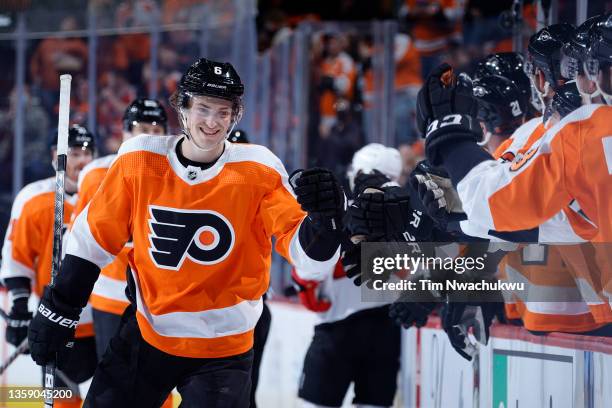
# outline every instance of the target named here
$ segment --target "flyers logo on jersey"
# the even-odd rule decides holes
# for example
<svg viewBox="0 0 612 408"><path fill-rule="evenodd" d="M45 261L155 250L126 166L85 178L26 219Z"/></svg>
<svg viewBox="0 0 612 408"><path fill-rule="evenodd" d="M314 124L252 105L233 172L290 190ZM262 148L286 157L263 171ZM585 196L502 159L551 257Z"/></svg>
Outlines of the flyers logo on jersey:
<svg viewBox="0 0 612 408"><path fill-rule="evenodd" d="M222 214L208 210L187 210L149 205L150 216L149 223L150 230L149 239L150 244L149 253L153 262L160 268L174 270L179 270L187 257L194 262L205 265L212 265L223 261L230 253L234 245L235 235L231 224Z"/></svg>
<svg viewBox="0 0 612 408"><path fill-rule="evenodd" d="M536 148L528 150L518 161L512 163L510 167L511 172L512 171L516 171L523 167L536 153L538 150L537 146Z"/></svg>

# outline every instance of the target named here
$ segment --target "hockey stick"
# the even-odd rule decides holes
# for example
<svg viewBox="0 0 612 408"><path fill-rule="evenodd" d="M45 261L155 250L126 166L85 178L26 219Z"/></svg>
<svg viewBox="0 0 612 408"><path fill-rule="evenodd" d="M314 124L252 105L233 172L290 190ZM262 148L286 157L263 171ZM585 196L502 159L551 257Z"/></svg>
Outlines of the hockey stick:
<svg viewBox="0 0 612 408"><path fill-rule="evenodd" d="M65 74L60 76L60 93L58 126L57 147L57 157L56 180L54 213L53 250L51 277L51 281L49 287L53 287L55 282L56 277L59 272L62 250L62 234L64 218L64 182L66 167L68 148L68 131L70 100L71 75ZM57 362L57 354L53 359L44 366L44 389L45 391L44 408L53 408L53 391L55 383L55 370Z"/></svg>
<svg viewBox="0 0 612 408"><path fill-rule="evenodd" d="M19 356L27 351L29 347L28 340L27 338L22 341L22 342L13 352L7 359L7 360L0 365L0 375L2 375L8 368Z"/></svg>

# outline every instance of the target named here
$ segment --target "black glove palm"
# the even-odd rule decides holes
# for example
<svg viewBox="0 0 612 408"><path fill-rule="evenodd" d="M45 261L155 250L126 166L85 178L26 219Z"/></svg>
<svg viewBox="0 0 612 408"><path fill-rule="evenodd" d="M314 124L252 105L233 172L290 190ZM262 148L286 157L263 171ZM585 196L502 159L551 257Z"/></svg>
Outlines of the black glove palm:
<svg viewBox="0 0 612 408"><path fill-rule="evenodd" d="M447 335L452 346L461 356L470 361L474 352L475 346L471 344L468 338L468 332L471 329L476 340L485 346L488 342L489 336L489 329L495 317L501 313L503 316L503 310L504 304L499 302L485 302L479 303L457 302L448 302L442 310L442 325Z"/></svg>
<svg viewBox="0 0 612 408"><path fill-rule="evenodd" d="M422 327L427 323L428 317L438 304L434 302L406 302L398 301L391 304L389 311L389 316L397 325L407 329L414 325L418 328Z"/></svg>
<svg viewBox="0 0 612 408"><path fill-rule="evenodd" d="M405 189L398 187L384 187L383 194L377 193L362 193L349 208L351 219L350 231L352 236L363 235L370 241L380 240L390 242L422 242L431 239L432 222L424 217L420 211L413 209L410 200L409 192Z"/></svg>
<svg viewBox="0 0 612 408"><path fill-rule="evenodd" d="M472 90L471 85L465 81L461 81L458 85L457 80L453 75L451 66L444 63L434 69L428 76L417 97L417 126L420 132L425 135L430 124L435 119L440 119L447 115L454 114L468 115L476 118L478 111L478 102L472 95Z"/></svg>
<svg viewBox="0 0 612 408"><path fill-rule="evenodd" d="M356 176L354 182L353 196L358 197L367 188L378 188L391 181L388 177L379 171L374 169L371 173L366 173L359 171Z"/></svg>
<svg viewBox="0 0 612 408"><path fill-rule="evenodd" d="M444 195L444 191L436 185L434 181L429 178L429 174L431 174L435 171L440 171L442 170L432 168L426 161L422 161L417 166L414 171L410 174L409 181L411 187L417 194L428 215L434 222L439 230L445 231L448 223L449 213L447 210L447 204ZM448 177L448 174L440 174L441 177Z"/></svg>
<svg viewBox="0 0 612 408"><path fill-rule="evenodd" d="M417 125L422 134L426 139L425 146L426 156L430 163L436 166L440 165L442 159L439 153L440 146L465 140L477 142L482 139L482 130L476 120L478 109L478 102L472 95L472 86L464 80L458 84L452 73L452 68L447 64L442 64L431 72L424 85L419 92L417 99Z"/></svg>
<svg viewBox="0 0 612 408"><path fill-rule="evenodd" d="M314 168L305 170L296 170L290 177L290 182L297 197L298 202L314 223L323 228L335 231L340 231L342 227L341 221L346 210L346 199L342 188L336 178L331 171L321 168Z"/></svg>

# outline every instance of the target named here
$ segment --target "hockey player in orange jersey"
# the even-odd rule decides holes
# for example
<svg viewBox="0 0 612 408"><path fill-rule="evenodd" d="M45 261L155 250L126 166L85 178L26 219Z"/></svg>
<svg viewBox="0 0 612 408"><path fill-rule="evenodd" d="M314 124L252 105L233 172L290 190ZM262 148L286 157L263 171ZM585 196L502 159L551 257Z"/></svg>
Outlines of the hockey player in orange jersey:
<svg viewBox="0 0 612 408"><path fill-rule="evenodd" d="M612 211L609 204L612 182L610 136L612 129L609 117L611 110L610 106L586 105L573 112L550 129L516 163L498 163L474 143L482 136L472 124L469 111L447 103L455 97L456 87L441 79L448 76L448 66L440 66L428 80L419 106L422 128L426 133L426 151L429 159L447 169L458 192L468 217L477 217L487 229L510 231L530 228L542 224L574 199L591 225L590 231L578 231L584 238L597 243L609 243L612 238ZM607 104L612 102L611 70L612 62L612 17L609 15L595 25L586 70ZM610 292L610 265L609 252L602 248L598 258L604 267L601 285L605 294ZM426 102L433 97L438 104L434 107ZM516 216L516 208L521 208L521 217Z"/></svg>
<svg viewBox="0 0 612 408"><path fill-rule="evenodd" d="M346 200L339 184L329 171L322 169L301 170L289 178L280 160L264 147L251 144L232 144L225 139L242 114L243 84L231 64L200 59L191 66L183 76L171 101L177 112L184 134L179 136L137 137L124 143L95 196L74 222L66 247L66 255L54 287L43 294L42 305L56 314L69 319L78 317L102 268L111 262L131 237L134 248L129 260L132 270L128 282L131 304L123 315L121 325L96 371L84 405L100 407L158 407L173 388L177 387L185 406L227 407L248 407L254 329L262 309L262 296L268 286L273 235L276 239L276 250L298 267L308 269L326 268L336 263L339 256L339 233ZM31 322L28 335L32 357L39 364L46 364L73 336L73 331L39 314Z"/></svg>
<svg viewBox="0 0 612 408"><path fill-rule="evenodd" d="M120 318L129 302L125 294L126 284L126 274L128 266L128 253L131 248L131 243L120 252L113 262L101 270L100 276L96 282L90 300L92 308L93 322L96 335L96 351L99 359L101 359L110 340L119 326ZM123 141L142 134L153 135L165 135L167 128L167 117L163 106L156 100L140 98L135 100L127 107L123 117ZM117 158L116 153L103 157L97 158L83 168L78 180L78 197L73 214L73 220L86 207L98 189L111 164Z"/></svg>
<svg viewBox="0 0 612 408"><path fill-rule="evenodd" d="M12 303L6 335L7 342L17 347L27 336L27 328L32 315L28 308L28 300L32 291L40 298L50 281L54 217L55 177L34 182L24 187L17 196L12 207L10 224L6 234L2 251L2 264L0 275L9 292ZM84 127L74 125L69 130L68 142L69 148L65 179L64 223L68 224L76 202L77 179L84 166L93 159L95 149L94 136ZM91 309L88 304L76 329L76 339L72 351L65 355L59 368L72 381L76 383L84 382L92 376L96 365ZM80 407L81 399L57 401L56 407ZM67 385L58 377L57 384L63 388ZM54 164L56 159L55 145L52 150Z"/></svg>
<svg viewBox="0 0 612 408"><path fill-rule="evenodd" d="M601 241L612 239L611 211L605 198L610 191L610 183L608 137L611 122L605 119L610 110L609 106L587 105L573 112L549 130L523 156L517 163L495 163L486 152L471 143L481 137L480 129L473 126L463 110L446 105L435 113L422 103L423 130L427 130L426 151L433 160L447 168L462 200L468 218L479 211L485 228L501 231L509 231L534 227L552 216L573 199L577 200L582 210L594 225L596 237L585 237ZM605 99L606 91L611 91L608 68L609 58L606 49L612 41L612 17L599 24L599 36L591 47L592 76L596 79ZM441 84L441 76L448 70L449 66L442 66L429 79L427 85L429 94L437 93L437 98L453 98L454 86L446 87ZM522 208L522 217L515 217L515 208Z"/></svg>

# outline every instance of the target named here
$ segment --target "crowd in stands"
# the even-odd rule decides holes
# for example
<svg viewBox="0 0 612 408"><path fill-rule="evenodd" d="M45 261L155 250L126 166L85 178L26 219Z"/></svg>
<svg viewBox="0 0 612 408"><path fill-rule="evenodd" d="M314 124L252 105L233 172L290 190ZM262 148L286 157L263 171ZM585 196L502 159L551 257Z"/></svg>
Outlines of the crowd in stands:
<svg viewBox="0 0 612 408"><path fill-rule="evenodd" d="M96 92L96 131L103 155L118 150L121 138L120 118L127 104L138 95L150 95L154 89L158 99L165 102L174 89L181 73L199 52L197 30L161 30L158 52L156 84L151 79L150 55L152 35L146 32L97 36L96 90L88 89L88 42L84 14L66 12L54 30L81 33L81 36L51 37L28 41L26 87L25 134L27 158L24 183L52 174L45 148L57 114L59 71L73 74L71 120L76 123L86 123L89 112L89 93ZM455 65L469 72L467 64L489 53L511 50L511 29L502 27L500 15L510 10L512 1L487 2L478 0L404 0L391 2L345 1L321 1L295 2L284 0L263 0L258 2L257 29L257 44L260 52L283 42L300 23L309 22L397 19L399 29L395 37L395 69L393 109L395 143L406 157L406 162L413 162L422 149L414 125L415 96L427 72L441 60L452 60ZM329 167L342 172L355 151L367 141L368 129L373 126L372 108L377 102L373 95L376 79L372 65L373 41L372 32L344 29L314 32L310 40L311 80L309 122L309 158L311 163ZM165 25L195 22L209 12L214 1L170 0L90 0L90 6L98 10L97 27L150 27L153 22L162 21ZM0 163L9 171L12 151L12 122L15 112L13 98L5 98L0 113L3 134L0 143ZM524 9L524 39L535 29L535 8L533 2L526 1ZM0 179L0 190L11 192L10 174L4 170ZM213 16L220 21L233 18L230 12ZM175 118L169 127L176 130ZM15 90L5 89L7 96ZM3 54L12 54L3 47Z"/></svg>

